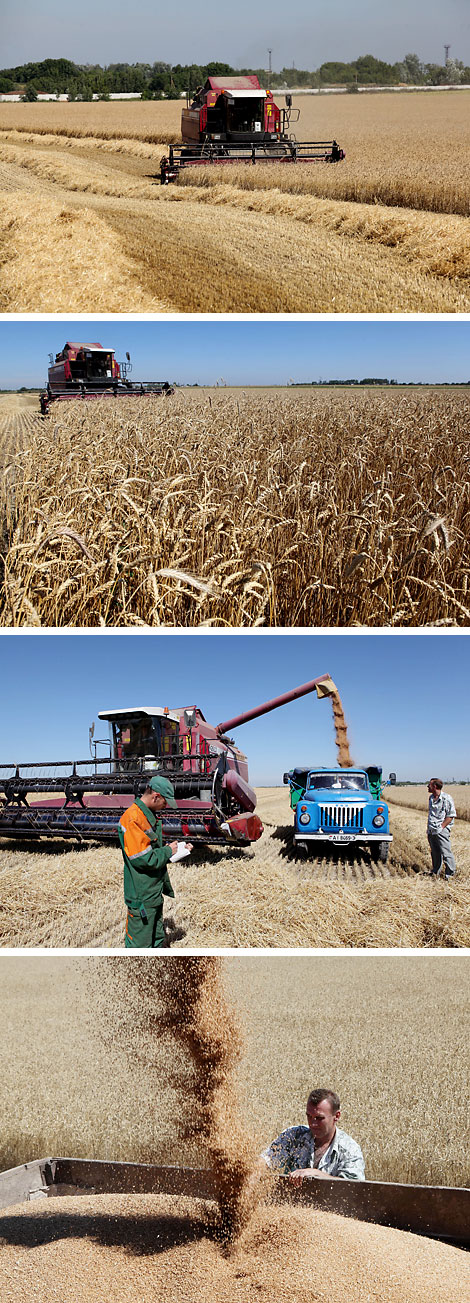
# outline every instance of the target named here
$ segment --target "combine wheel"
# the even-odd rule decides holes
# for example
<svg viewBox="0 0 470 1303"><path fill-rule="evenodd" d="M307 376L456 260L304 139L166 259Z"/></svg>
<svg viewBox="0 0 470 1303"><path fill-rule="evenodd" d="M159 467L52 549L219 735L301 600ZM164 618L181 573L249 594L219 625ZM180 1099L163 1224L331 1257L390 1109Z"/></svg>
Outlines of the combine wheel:
<svg viewBox="0 0 470 1303"><path fill-rule="evenodd" d="M389 849L390 843L387 841L383 841L376 844L371 847L371 855L373 862L377 863L386 864L388 859Z"/></svg>

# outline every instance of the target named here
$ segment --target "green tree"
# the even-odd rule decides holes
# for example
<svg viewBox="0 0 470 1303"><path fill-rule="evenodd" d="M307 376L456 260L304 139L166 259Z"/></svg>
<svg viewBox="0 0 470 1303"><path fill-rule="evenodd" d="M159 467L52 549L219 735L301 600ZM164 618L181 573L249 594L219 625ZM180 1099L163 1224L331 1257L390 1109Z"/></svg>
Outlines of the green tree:
<svg viewBox="0 0 470 1303"><path fill-rule="evenodd" d="M325 84L335 84L352 83L357 80L356 72L352 65L340 62L327 62L320 66L319 73L321 81Z"/></svg>
<svg viewBox="0 0 470 1303"><path fill-rule="evenodd" d="M418 55L414 53L407 53L401 66L404 71L403 80L409 84L422 84L425 80L425 70L423 65L420 60Z"/></svg>

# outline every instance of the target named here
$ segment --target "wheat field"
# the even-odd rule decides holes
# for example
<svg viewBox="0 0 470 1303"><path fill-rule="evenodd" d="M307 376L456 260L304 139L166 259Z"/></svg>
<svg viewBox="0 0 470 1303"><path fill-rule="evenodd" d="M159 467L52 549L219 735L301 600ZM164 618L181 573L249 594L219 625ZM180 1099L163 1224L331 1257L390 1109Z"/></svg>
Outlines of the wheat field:
<svg viewBox="0 0 470 1303"><path fill-rule="evenodd" d="M427 785L413 785L405 787L398 786L387 789L387 803L403 805L410 809L427 812L429 799ZM450 790L456 806L457 816L460 820L470 821L470 785L452 783Z"/></svg>
<svg viewBox="0 0 470 1303"><path fill-rule="evenodd" d="M27 435L13 456L14 427L4 418L0 512L2 522L4 586L0 612L2 626L329 626L466 626L470 620L468 512L468 395L467 391L291 391L181 391L170 399L147 398L56 404L47 420L25 413Z"/></svg>
<svg viewBox="0 0 470 1303"><path fill-rule="evenodd" d="M196 177L188 171L175 186L159 187L159 161L169 143L179 141L181 103L0 105L0 243L3 272L2 310L7 311L366 311L469 311L469 193L468 94L438 95L298 97L302 117L296 132L299 139L336 137L346 152L346 161L338 165L198 168ZM32 212L30 196L41 193L41 203Z"/></svg>
<svg viewBox="0 0 470 1303"><path fill-rule="evenodd" d="M458 818L451 836L458 869L452 882L432 881L425 812L395 804L391 806L392 845L387 865L373 864L365 847L342 856L329 849L299 860L293 851L292 820L287 790L259 789L257 810L265 827L261 839L246 849L196 847L188 861L171 866L175 900L165 899L165 926L168 944L174 948L413 947L462 947L470 945L470 835L467 820ZM122 947L124 942L125 910L123 898L121 853L118 846L85 844L79 847L58 840L20 843L0 837L0 872L3 891L0 906L0 945L6 947Z"/></svg>

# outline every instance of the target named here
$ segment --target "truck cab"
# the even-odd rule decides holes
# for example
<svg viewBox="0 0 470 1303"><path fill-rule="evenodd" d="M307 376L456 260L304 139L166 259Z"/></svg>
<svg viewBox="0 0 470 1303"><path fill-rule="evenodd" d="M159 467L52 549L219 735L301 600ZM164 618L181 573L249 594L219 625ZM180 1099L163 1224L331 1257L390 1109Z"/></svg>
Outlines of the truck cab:
<svg viewBox="0 0 470 1303"><path fill-rule="evenodd" d="M381 797L382 771L379 766L370 766L369 769L351 768L298 767L284 773L284 783L290 786L291 804L294 814L294 844L297 850L306 854L313 845L329 843L343 849L355 843L368 844L373 861L386 863L392 836L389 830L389 816L388 807ZM388 781L393 782L396 775L391 775Z"/></svg>

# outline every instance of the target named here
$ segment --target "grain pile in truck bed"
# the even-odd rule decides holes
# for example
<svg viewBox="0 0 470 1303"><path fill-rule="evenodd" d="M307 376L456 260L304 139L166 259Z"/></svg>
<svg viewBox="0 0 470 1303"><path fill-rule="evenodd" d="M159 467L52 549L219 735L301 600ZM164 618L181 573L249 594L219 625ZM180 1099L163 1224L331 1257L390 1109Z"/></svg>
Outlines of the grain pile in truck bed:
<svg viewBox="0 0 470 1303"><path fill-rule="evenodd" d="M55 1199L17 1207L0 1217L2 1296L4 1303L25 1303L31 1300L66 1303L102 1303L106 1297L117 1303L153 1303L157 1299L177 1303L242 1303L265 1299L272 1303L386 1303L464 1303L470 1296L469 1255L452 1247L389 1228L372 1225L305 1208L259 1208L228 1256L224 1256L216 1240L208 1234L204 1214L209 1205L196 1201L166 1196L112 1196Z"/></svg>

